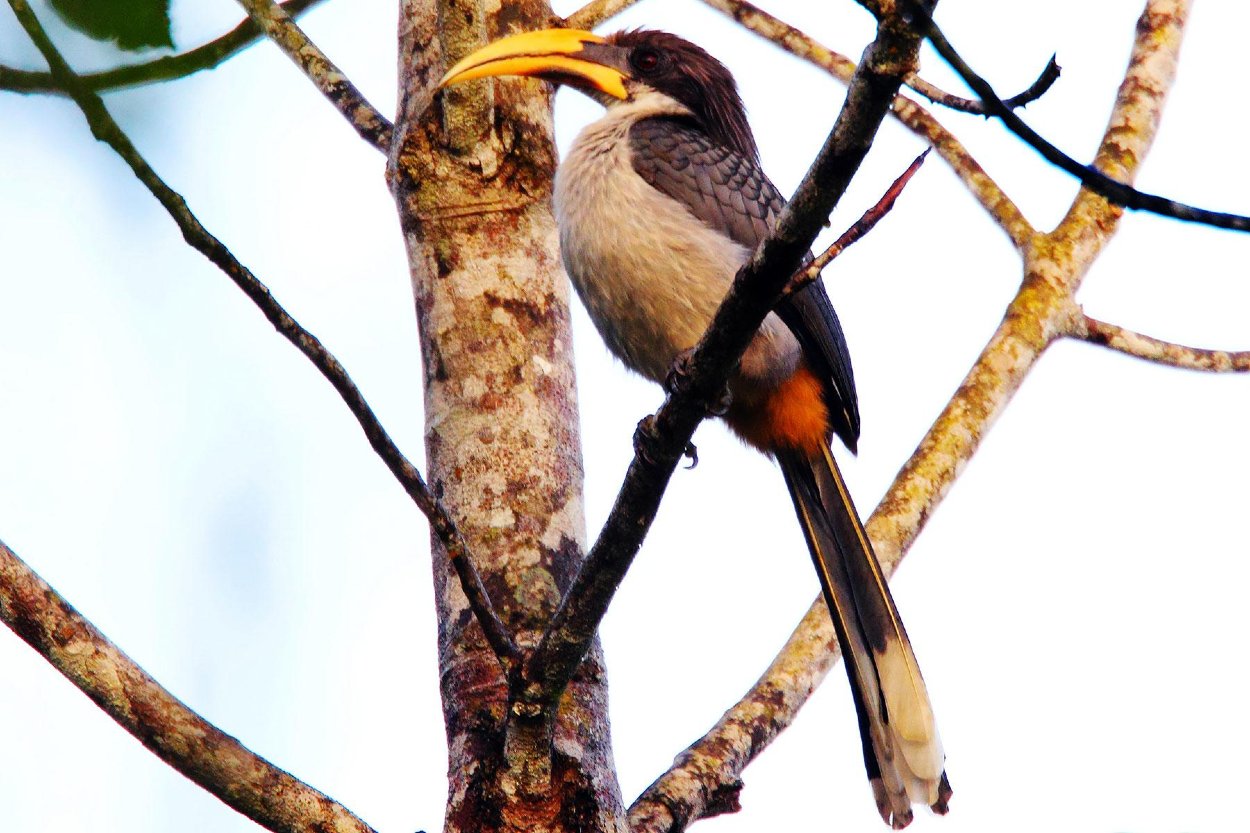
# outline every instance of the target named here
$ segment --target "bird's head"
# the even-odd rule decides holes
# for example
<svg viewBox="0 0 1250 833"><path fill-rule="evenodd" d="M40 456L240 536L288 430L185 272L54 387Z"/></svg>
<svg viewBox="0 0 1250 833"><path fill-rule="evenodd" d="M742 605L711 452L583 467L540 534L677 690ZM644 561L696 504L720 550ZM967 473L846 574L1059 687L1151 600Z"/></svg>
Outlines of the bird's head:
<svg viewBox="0 0 1250 833"><path fill-rule="evenodd" d="M439 87L488 76L532 76L576 88L609 107L636 100L644 95L659 94L677 103L711 138L753 160L758 153L733 76L724 65L698 46L676 35L656 30L628 30L604 37L585 31L570 29L550 29L523 33L500 39L467 56L446 73Z"/></svg>

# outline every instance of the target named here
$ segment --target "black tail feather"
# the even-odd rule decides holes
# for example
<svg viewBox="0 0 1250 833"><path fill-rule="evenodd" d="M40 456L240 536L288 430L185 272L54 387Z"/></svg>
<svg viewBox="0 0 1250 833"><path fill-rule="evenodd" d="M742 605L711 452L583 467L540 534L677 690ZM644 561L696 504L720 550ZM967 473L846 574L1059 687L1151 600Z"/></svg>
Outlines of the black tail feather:
<svg viewBox="0 0 1250 833"><path fill-rule="evenodd" d="M810 457L798 452L780 452L777 456L808 544L844 656L859 719L866 767L882 817L897 829L911 821L911 802L921 802L943 812L951 793L943 768L943 754L924 683L908 639L878 563L831 452L827 448L822 456Z"/></svg>

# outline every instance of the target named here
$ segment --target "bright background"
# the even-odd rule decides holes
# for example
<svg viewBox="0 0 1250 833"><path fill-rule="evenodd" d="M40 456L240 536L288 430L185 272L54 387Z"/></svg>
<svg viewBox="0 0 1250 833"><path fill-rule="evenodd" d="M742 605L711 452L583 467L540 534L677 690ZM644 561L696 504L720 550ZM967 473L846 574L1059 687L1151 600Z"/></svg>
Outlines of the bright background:
<svg viewBox="0 0 1250 833"><path fill-rule="evenodd" d="M367 446L335 394L220 273L183 244L173 223L63 98L0 96L0 537L175 695L255 750L346 804L383 833L440 829L445 788L426 524ZM918 540L894 586L937 706L956 795L948 818L918 817L914 831L1211 831L1236 829L1250 771L1245 700L1249 379L1174 371L1076 343L1058 345L1043 359ZM262 43L218 69L175 83L109 94L108 105L158 171L296 316L338 353L407 453L422 456L419 354L401 240L379 153L366 146L275 48ZM675 477L656 525L604 624L616 749L628 801L750 686L818 591L778 474L711 423L699 430L700 467ZM1016 254L938 159L931 160L884 224L826 275L856 359L865 435L844 469L862 508L872 508L985 343L1021 277ZM0 830L23 833L95 830L220 832L258 829L159 762L8 631L0 633ZM1058 0L1023 11L1009 3L943 3L939 19L969 60L1005 94L1024 88L1056 51L1065 74L1025 118L1080 160L1091 156L1123 70L1142 0ZM1093 269L1079 298L1092 314L1183 343L1250 349L1246 237L1135 214ZM1195 9L1163 130L1140 178L1141 187L1209 207L1250 213L1240 73L1250 5L1208 2ZM744 812L699 824L708 831L881 829L864 784L850 701L839 667L789 731L745 773ZM788 194L823 139L843 88L694 2L651 2L611 24L665 27L700 41L736 71L772 178ZM579 309L576 327L590 531L602 523L627 462L633 423L659 403L659 391L614 365ZM395 102L395 0L332 0L304 17L305 28L385 113ZM1054 225L1076 188L992 122L939 112L1038 227ZM871 38L871 18L855 4L775 0L762 5L853 58ZM872 203L922 146L891 122L832 223L839 230ZM236 3L175 1L175 41L186 49L234 26L243 15ZM110 66L126 57L69 32L41 5L36 9L79 69ZM0 9L0 61L42 66L9 13ZM596 114L596 105L565 91L556 102L561 145ZM925 77L960 90L930 52Z"/></svg>

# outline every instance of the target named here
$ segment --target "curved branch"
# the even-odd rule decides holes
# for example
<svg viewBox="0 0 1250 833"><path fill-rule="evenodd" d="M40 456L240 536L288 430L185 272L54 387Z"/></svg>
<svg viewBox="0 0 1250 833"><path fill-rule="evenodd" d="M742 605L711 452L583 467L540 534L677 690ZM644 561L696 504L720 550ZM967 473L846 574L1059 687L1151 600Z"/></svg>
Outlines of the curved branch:
<svg viewBox="0 0 1250 833"><path fill-rule="evenodd" d="M177 223L186 241L227 275L260 310L273 327L307 357L337 391L361 427L375 451L428 520L435 535L443 543L490 646L507 669L519 652L494 608L465 543L445 507L432 495L418 470L396 446L341 363L272 296L268 288L198 221L181 197L160 178L113 119L98 95L84 88L37 21L26 0L9 0L10 6L51 67L58 84L68 91L84 114L95 137L111 146Z"/></svg>
<svg viewBox="0 0 1250 833"><path fill-rule="evenodd" d="M1237 231L1250 232L1250 217L1208 210L1178 202L1159 195L1143 192L1105 174L1093 166L1081 164L1060 150L1031 128L1000 99L989 84L968 66L941 32L927 12L917 3L912 2L907 5L914 14L915 22L937 51L981 98L990 114L1002 120L1006 127L1053 165L1076 177L1085 188L1120 206L1135 210L1142 210L1168 217Z"/></svg>
<svg viewBox="0 0 1250 833"><path fill-rule="evenodd" d="M1192 347L1165 341L1084 315L1070 336L1151 362L1178 368L1219 373L1232 372L1250 372L1250 351L1229 351Z"/></svg>
<svg viewBox="0 0 1250 833"><path fill-rule="evenodd" d="M283 9L271 0L239 0L251 18L280 49L297 64L320 91L341 113L356 130L360 136L384 154L389 153L393 130L392 124L375 108L365 98L342 72L307 36Z"/></svg>
<svg viewBox="0 0 1250 833"><path fill-rule="evenodd" d="M990 115L983 101L956 96L946 92L916 75L907 81L907 86L932 102L952 110L977 115ZM1061 75L1061 67L1057 64L1056 56L1052 55L1043 71L1035 81L1022 92L1003 100L1003 105L1013 110L1025 106L1037 100L1049 90Z"/></svg>
<svg viewBox="0 0 1250 833"><path fill-rule="evenodd" d="M580 9L569 15L564 21L564 26L571 28L590 30L636 4L640 0L592 0Z"/></svg>
<svg viewBox="0 0 1250 833"><path fill-rule="evenodd" d="M225 804L271 831L286 833L319 829L328 833L374 833L372 828L337 802L247 749L238 740L212 725L178 700L114 645L0 541L0 620L149 750Z"/></svg>
<svg viewBox="0 0 1250 833"><path fill-rule="evenodd" d="M183 78L200 71L213 68L254 43L262 34L260 28L249 18L224 35L204 45L180 54L165 56L146 62L123 66L100 72L84 74L79 76L86 88L96 92ZM22 93L68 94L55 81L50 72L29 71L0 66L0 89ZM281 7L288 14L297 17L323 0L287 0Z"/></svg>
<svg viewBox="0 0 1250 833"><path fill-rule="evenodd" d="M928 142L947 163L977 200L1009 237L1018 250L1023 252L1036 232L1019 209L985 171L953 134L947 130L919 104L903 96L896 96L891 114L916 135ZM848 82L855 70L855 62L829 49L798 29L743 0L702 0L704 4L732 18L745 28L804 60L824 70L843 83Z"/></svg>

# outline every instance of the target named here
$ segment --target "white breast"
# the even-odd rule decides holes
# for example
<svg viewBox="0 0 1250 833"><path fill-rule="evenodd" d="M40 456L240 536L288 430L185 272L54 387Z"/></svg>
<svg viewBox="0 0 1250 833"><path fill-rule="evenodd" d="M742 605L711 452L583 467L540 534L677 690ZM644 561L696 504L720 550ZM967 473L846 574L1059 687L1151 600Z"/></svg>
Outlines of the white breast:
<svg viewBox="0 0 1250 833"><path fill-rule="evenodd" d="M664 111L666 97L657 102L642 99L614 106L604 118L583 130L556 175L555 206L565 267L591 317L611 351L635 371L661 383L677 355L697 343L749 251L694 217L683 205L656 190L635 173L629 158L628 127L640 118ZM743 359L740 374L758 382L778 382L792 373L800 351L796 341L776 315L770 315Z"/></svg>

